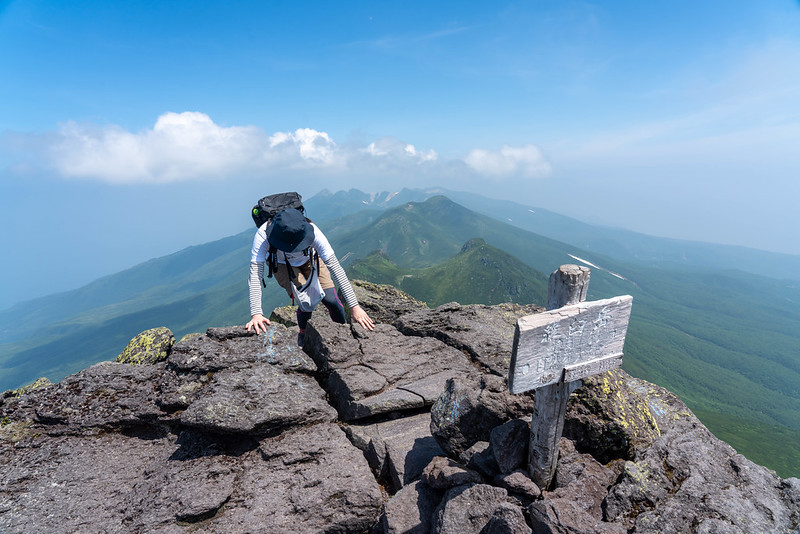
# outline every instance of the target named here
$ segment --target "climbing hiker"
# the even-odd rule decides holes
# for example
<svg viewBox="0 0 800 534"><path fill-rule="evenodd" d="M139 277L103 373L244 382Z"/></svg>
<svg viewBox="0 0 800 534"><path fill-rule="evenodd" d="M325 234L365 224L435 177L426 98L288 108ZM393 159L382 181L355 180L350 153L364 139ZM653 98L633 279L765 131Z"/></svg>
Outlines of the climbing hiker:
<svg viewBox="0 0 800 534"><path fill-rule="evenodd" d="M270 322L263 314L261 303L264 266L268 262L270 276L274 275L278 282L294 300L296 293L316 276L321 287L321 300L335 322L346 323L346 315L335 288L334 281L338 285L351 312L352 319L366 329L373 330L374 322L359 304L349 280L338 260L332 247L322 231L299 210L293 207L279 211L259 227L255 235L251 252L249 283L249 294L251 319L246 326L247 331L265 332ZM312 301L311 306L301 304L297 310L297 320L300 331L297 342L302 347L306 327L316 303ZM259 222L256 216L254 207L254 221Z"/></svg>

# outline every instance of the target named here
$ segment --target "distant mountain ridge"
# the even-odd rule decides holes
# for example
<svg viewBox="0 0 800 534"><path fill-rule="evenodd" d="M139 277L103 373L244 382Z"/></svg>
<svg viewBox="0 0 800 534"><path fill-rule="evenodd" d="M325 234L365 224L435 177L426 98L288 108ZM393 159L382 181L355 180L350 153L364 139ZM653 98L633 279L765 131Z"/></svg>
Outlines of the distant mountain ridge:
<svg viewBox="0 0 800 534"><path fill-rule="evenodd" d="M540 235L618 260L662 268L695 270L709 268L716 270L733 269L773 278L800 281L800 256L766 251L746 247L651 236L629 230L592 225L542 208L511 201L487 198L481 195L434 187L426 189L404 189L398 192L364 193L357 190L341 191L334 194L324 191L313 197L314 205L333 198L341 216L364 208L383 209L407 202L422 202L432 197L442 195L473 211ZM322 209L327 216L334 212Z"/></svg>

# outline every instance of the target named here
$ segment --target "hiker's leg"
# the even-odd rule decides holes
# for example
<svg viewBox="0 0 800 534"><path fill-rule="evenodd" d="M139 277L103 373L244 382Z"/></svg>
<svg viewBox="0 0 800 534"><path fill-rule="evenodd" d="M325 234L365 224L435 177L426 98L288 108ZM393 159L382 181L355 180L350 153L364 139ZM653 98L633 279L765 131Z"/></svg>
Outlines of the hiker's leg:
<svg viewBox="0 0 800 534"><path fill-rule="evenodd" d="M321 286L324 291L324 296L322 302L328 310L333 321L339 323L346 323L346 315L343 306L338 297L330 272L324 262L320 262L318 275Z"/></svg>
<svg viewBox="0 0 800 534"><path fill-rule="evenodd" d="M324 290L324 296L322 302L328 310L332 320L338 323L346 324L346 316L344 308L342 304L339 300L338 295L335 288L329 288Z"/></svg>
<svg viewBox="0 0 800 534"><path fill-rule="evenodd" d="M278 282L286 291L288 296L292 298L292 284L301 285L305 282L304 270L310 272L310 265L307 261L307 265L291 268L295 278L290 279L289 271L285 263L279 263L274 276ZM306 328L308 322L311 317L311 312L301 312L298 307L296 311L297 322L299 329L298 337L297 341L298 345L302 347Z"/></svg>
<svg viewBox="0 0 800 534"><path fill-rule="evenodd" d="M304 312L297 308L296 313L297 321L300 332L304 333L306 329L307 324L312 315L312 312Z"/></svg>

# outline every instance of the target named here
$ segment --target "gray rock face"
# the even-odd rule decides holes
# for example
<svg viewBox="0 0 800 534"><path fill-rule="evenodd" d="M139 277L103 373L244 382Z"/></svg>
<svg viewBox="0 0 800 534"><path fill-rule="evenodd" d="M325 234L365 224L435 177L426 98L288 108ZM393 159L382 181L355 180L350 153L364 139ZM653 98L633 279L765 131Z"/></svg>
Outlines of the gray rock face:
<svg viewBox="0 0 800 534"><path fill-rule="evenodd" d="M484 484L468 484L453 488L448 491L434 514L432 533L437 534L480 534L492 519L496 511L502 507L506 506L507 493L504 489Z"/></svg>
<svg viewBox="0 0 800 534"><path fill-rule="evenodd" d="M499 468L502 473L507 474L520 468L527 466L528 454L528 444L530 437L530 426L526 421L519 419L514 419L492 429L490 433L490 442Z"/></svg>
<svg viewBox="0 0 800 534"><path fill-rule="evenodd" d="M289 373L268 364L262 364L249 369L225 370L216 373L199 397L180 414L180 423L207 432L224 434L231 433L258 435L274 435L297 425L336 421L336 412L327 404L325 393L311 377L300 373Z"/></svg>
<svg viewBox="0 0 800 534"><path fill-rule="evenodd" d="M484 370L503 378L507 376L510 362L515 324L519 317L543 311L543 307L532 305L522 305L507 303L494 306L476 305L462 305L455 303L449 303L432 310L421 310L401 316L393 323L404 335L433 337L470 355Z"/></svg>
<svg viewBox="0 0 800 534"><path fill-rule="evenodd" d="M225 513L201 532L273 531L316 532L366 532L378 519L383 500L381 493L361 453L350 444L343 432L334 425L324 424L296 430L261 442L255 452L245 458L243 473L237 479L237 486L225 508Z"/></svg>
<svg viewBox="0 0 800 534"><path fill-rule="evenodd" d="M404 487L386 502L380 524L376 527L376 532L382 532L386 534L430 534L433 515L443 496L443 491L437 490L420 481L416 481Z"/></svg>
<svg viewBox="0 0 800 534"><path fill-rule="evenodd" d="M371 468L379 480L395 491L419 479L425 468L433 458L444 454L429 432L429 414L423 413L368 425L346 425L345 431L352 442L363 451Z"/></svg>
<svg viewBox="0 0 800 534"><path fill-rule="evenodd" d="M423 472L423 479L426 484L432 488L445 490L457 486L473 483L478 483L482 481L481 475L475 471L467 469L451 459L443 457L435 457Z"/></svg>
<svg viewBox="0 0 800 534"><path fill-rule="evenodd" d="M491 430L511 419L531 414L533 407L531 395L513 395L509 393L503 380L491 374L486 374L479 378L459 377L447 381L445 389L431 409L431 432L442 448L452 457L456 458L478 441L490 441Z"/></svg>
<svg viewBox="0 0 800 534"><path fill-rule="evenodd" d="M328 321L309 323L305 337L314 351L316 364L328 372L328 388L337 405L340 418L347 422L386 413L416 410L434 403L441 393L447 380L456 376L477 376L478 372L462 353L435 339L403 336L392 325L378 324L371 333L358 327L358 335L353 337L349 326L336 324Z"/></svg>
<svg viewBox="0 0 800 534"><path fill-rule="evenodd" d="M183 340L174 346L168 360L169 365L177 372L188 372L200 374L213 373L223 369L250 369L256 364L264 364L289 371L313 374L318 369L313 360L296 345L296 330L291 330L279 324L272 324L266 333L258 336L248 332L244 327L216 328L209 329L206 335Z"/></svg>
<svg viewBox="0 0 800 534"><path fill-rule="evenodd" d="M667 391L617 370L590 378L571 396L553 488L543 492L528 478L524 463L525 431L533 406L533 395L509 395L504 382L504 360L510 352L514 320L532 310L508 304L495 307L447 305L430 311L381 286L358 286L369 293L371 315L384 318L374 332L332 322L323 314L315 314L302 351L296 346L296 328L274 322L266 335L254 336L241 327L217 328L186 337L174 346L165 362L141 365L104 362L50 385L0 394L0 532L87 532L224 533L237 532L526 534L530 533L797 532L800 524L800 479L783 479L747 460L709 433L679 399ZM291 309L279 314L291 326Z"/></svg>
<svg viewBox="0 0 800 534"><path fill-rule="evenodd" d="M277 324L264 336L249 335L242 328L212 329L205 335L192 337L177 344L167 362L154 365L98 364L56 384L3 400L0 413L0 532L187 532L215 533L242 532L366 532L378 521L384 498L364 456L335 424L336 412L326 401L326 393L312 377L313 361L296 348L294 333Z"/></svg>
<svg viewBox="0 0 800 534"><path fill-rule="evenodd" d="M784 482L771 473L747 460L726 444L718 440L704 427L697 423L680 432L670 433L661 437L633 462L626 462L619 483L614 486L606 498L606 513L609 520L614 520L642 532L656 532L675 524L692 524L700 531L787 532L796 527L796 513L785 504Z"/></svg>
<svg viewBox="0 0 800 534"><path fill-rule="evenodd" d="M178 380L162 365L137 365L102 362L66 378L59 383L43 389L35 390L8 404L6 417L13 421L26 421L43 426L49 434L79 434L170 422L175 416L161 409L161 396L157 384L170 385Z"/></svg>

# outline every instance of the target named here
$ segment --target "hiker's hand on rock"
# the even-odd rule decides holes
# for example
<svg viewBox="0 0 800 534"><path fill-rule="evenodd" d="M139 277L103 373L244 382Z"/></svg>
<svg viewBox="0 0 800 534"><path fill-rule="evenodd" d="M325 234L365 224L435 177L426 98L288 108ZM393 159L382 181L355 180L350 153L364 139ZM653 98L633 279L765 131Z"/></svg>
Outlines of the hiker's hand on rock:
<svg viewBox="0 0 800 534"><path fill-rule="evenodd" d="M355 307L351 308L352 319L366 329L370 330L374 330L374 322L368 315L359 305Z"/></svg>
<svg viewBox="0 0 800 534"><path fill-rule="evenodd" d="M267 326L270 326L270 321L261 314L255 314L251 319L246 325L246 329L249 333L249 331L254 330L256 334L259 334L267 331Z"/></svg>

